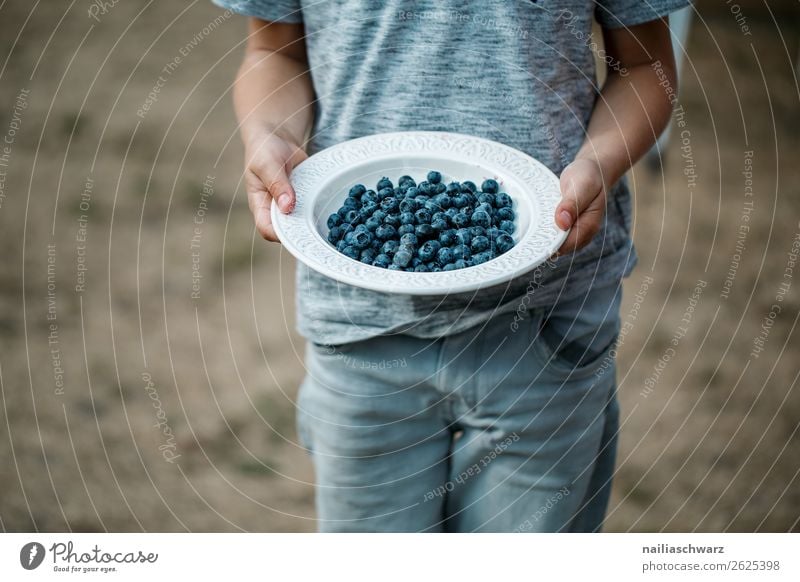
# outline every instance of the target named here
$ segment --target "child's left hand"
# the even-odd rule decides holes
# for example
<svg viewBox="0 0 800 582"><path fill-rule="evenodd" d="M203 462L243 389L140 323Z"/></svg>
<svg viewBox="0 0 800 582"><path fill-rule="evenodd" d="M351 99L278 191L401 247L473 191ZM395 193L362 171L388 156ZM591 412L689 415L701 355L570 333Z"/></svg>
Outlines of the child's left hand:
<svg viewBox="0 0 800 582"><path fill-rule="evenodd" d="M567 238L558 251L559 255L573 252L588 244L599 231L605 214L606 198L606 190L598 161L588 158L578 158L563 170L560 180L562 199L555 211L555 223L563 230L572 229Z"/></svg>

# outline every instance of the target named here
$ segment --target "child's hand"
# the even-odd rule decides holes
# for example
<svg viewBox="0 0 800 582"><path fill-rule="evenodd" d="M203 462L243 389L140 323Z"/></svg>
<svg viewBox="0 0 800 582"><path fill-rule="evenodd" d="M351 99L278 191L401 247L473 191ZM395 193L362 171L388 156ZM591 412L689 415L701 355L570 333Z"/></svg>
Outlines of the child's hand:
<svg viewBox="0 0 800 582"><path fill-rule="evenodd" d="M563 170L560 180L562 199L556 209L555 216L556 224L564 230L572 228L567 238L558 251L559 255L576 251L590 242L600 229L605 212L606 200L606 191L601 170L597 161L585 157L574 161Z"/></svg>
<svg viewBox="0 0 800 582"><path fill-rule="evenodd" d="M271 221L270 211L273 201L278 204L279 209L285 213L291 212L295 203L295 193L289 180L289 175L294 167L308 157L301 147L271 131L265 130L246 140L245 155L245 184L250 209L253 214L258 232L268 241L279 242Z"/></svg>

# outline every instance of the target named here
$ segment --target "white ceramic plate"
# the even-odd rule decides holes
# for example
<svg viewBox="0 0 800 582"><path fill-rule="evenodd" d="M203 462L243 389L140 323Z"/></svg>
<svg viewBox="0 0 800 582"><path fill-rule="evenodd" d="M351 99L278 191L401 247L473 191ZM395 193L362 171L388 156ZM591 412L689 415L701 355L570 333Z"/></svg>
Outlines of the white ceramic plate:
<svg viewBox="0 0 800 582"><path fill-rule="evenodd" d="M317 272L344 283L377 291L421 295L440 295L474 290L502 283L530 271L541 264L559 248L568 234L554 225L554 211L561 197L558 178L545 166L526 154L497 142L460 134L441 132L399 132L368 136L341 143L313 155L293 170L291 180L297 195L296 207L291 214L285 215L272 205L272 223L281 242L291 254ZM494 178L513 199L516 218L515 246L508 252L490 261L476 266L450 271L420 273L389 270L365 264L345 256L327 242L327 217L340 207L352 185L362 183L371 189L383 175L395 182L405 173L420 182L431 169L442 172L444 182L470 180L479 185L485 178Z"/></svg>

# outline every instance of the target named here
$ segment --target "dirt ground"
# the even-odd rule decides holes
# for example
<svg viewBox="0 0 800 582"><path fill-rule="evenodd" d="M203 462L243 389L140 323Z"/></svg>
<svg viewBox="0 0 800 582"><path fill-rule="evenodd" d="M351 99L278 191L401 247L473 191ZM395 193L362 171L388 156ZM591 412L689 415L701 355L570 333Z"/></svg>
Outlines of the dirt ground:
<svg viewBox="0 0 800 582"><path fill-rule="evenodd" d="M9 138L0 150L0 378L5 426L0 432L0 527L6 531L310 531L315 529L311 464L295 440L293 399L303 374L301 338L294 331L293 258L256 238L241 187L241 151L230 101L229 85L241 54L244 21L202 1L170 2L121 1L91 17L88 2L33 5L22 2L0 3L0 139ZM663 173L641 163L631 174L636 200L635 237L641 262L626 284L618 371L624 422L616 483L607 526L610 531L800 531L800 395L798 366L800 287L791 247L800 235L800 124L797 71L800 12L796 3L772 3L771 11L755 0L741 2L738 16L723 3L700 2L687 47L688 58Z"/></svg>

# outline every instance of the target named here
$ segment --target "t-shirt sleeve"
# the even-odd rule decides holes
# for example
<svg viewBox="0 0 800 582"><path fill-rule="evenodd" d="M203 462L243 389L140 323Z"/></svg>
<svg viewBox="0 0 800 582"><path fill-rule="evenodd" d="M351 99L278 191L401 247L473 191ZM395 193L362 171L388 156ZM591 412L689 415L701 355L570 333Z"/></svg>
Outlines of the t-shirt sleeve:
<svg viewBox="0 0 800 582"><path fill-rule="evenodd" d="M257 18L268 21L287 23L299 23L303 21L300 0L212 0L213 3L232 12L243 15Z"/></svg>
<svg viewBox="0 0 800 582"><path fill-rule="evenodd" d="M658 19L687 6L691 5L691 0L596 0L595 16L599 24L605 28L619 28L636 25Z"/></svg>

